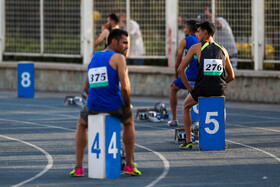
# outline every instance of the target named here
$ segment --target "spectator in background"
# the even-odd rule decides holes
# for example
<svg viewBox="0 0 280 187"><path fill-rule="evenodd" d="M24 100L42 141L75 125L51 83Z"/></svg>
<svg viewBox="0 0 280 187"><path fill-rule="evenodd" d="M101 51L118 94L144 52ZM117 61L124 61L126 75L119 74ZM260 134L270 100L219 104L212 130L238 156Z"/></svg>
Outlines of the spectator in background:
<svg viewBox="0 0 280 187"><path fill-rule="evenodd" d="M129 36L129 41L130 43L127 56L128 56L127 60L127 64L130 65L143 65L144 63L144 59L140 57L144 55L145 55L145 48L143 40L142 35L139 24L135 21L130 19L129 22L129 32L128 30ZM127 26L126 15L125 13L122 13L120 17L120 29L127 30Z"/></svg>
<svg viewBox="0 0 280 187"><path fill-rule="evenodd" d="M226 20L222 17L216 17L215 22L216 32L215 37L215 41L227 49L229 56L230 57L233 69L237 70L237 60L236 62L237 56L237 52L238 54L237 48L235 43L235 39L230 26ZM202 14L197 17L198 21L210 21L212 20L212 16L208 7L204 7L204 14Z"/></svg>
<svg viewBox="0 0 280 187"><path fill-rule="evenodd" d="M169 98L172 116L172 120L171 120L166 124L169 126L178 126L179 123L177 119L177 92L181 89L186 89L180 77L178 77L178 72L177 70L182 60L183 52L186 55L191 46L198 43L198 40L195 34L197 30L196 24L196 20L187 20L184 27L185 38L183 38L180 42L176 59L175 69L176 75L175 80L171 83L170 88ZM188 81L195 82L196 79L198 74L198 67L197 56L193 57L187 68L185 69L185 73L188 79Z"/></svg>
<svg viewBox="0 0 280 187"><path fill-rule="evenodd" d="M95 48L101 44L102 42L102 41L106 40L105 47L106 49L107 45L107 41L110 31L114 29L118 29L119 28L119 24L118 26L120 20L119 15L114 13L112 13L107 17L107 21L102 27L102 31L101 33L94 42L94 48Z"/></svg>
<svg viewBox="0 0 280 187"><path fill-rule="evenodd" d="M180 41L186 37L185 34L185 23L183 22L186 22L182 20L182 16L178 16L178 32L177 41Z"/></svg>

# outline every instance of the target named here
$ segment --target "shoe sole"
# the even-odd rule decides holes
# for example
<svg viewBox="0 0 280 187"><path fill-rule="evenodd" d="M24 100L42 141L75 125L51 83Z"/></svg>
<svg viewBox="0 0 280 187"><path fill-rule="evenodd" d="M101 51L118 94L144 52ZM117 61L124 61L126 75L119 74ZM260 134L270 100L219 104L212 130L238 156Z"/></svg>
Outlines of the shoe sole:
<svg viewBox="0 0 280 187"><path fill-rule="evenodd" d="M138 174L132 173L124 172L124 174L128 174L132 176L140 176L142 174Z"/></svg>

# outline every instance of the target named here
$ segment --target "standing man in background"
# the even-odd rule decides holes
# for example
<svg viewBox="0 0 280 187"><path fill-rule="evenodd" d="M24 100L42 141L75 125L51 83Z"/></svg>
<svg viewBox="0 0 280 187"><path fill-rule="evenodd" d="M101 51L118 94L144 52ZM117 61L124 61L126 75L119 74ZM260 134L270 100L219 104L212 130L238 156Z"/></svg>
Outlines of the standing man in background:
<svg viewBox="0 0 280 187"><path fill-rule="evenodd" d="M141 31L139 24L135 21L131 19L129 21L129 29L128 31L127 24L126 15L125 11L122 11L120 14L120 28L124 30L127 30L129 34L129 47L127 57L127 65L143 65L144 63L144 59L140 57L143 56L144 56L146 51L145 52L145 48Z"/></svg>
<svg viewBox="0 0 280 187"><path fill-rule="evenodd" d="M105 49L107 46L108 38L110 31L114 29L118 29L119 27L119 23L120 19L118 14L113 13L111 14L107 17L107 22L103 25L103 29L101 33L94 42L94 48L95 48L101 44L104 40L106 41L105 45Z"/></svg>
<svg viewBox="0 0 280 187"><path fill-rule="evenodd" d="M171 83L170 88L170 92L169 97L172 116L172 120L168 122L168 126L178 126L179 123L177 119L177 92L181 89L186 89L180 77L178 77L178 72L177 70L182 60L182 56L185 51L185 56L187 53L191 46L198 43L198 39L196 38L195 34L197 30L196 25L196 21L194 20L190 20L185 23L184 28L185 35L186 37L180 41L179 47L177 55L175 69L176 75L176 79ZM194 56L189 64L189 66L185 69L185 73L188 78L189 81L194 82L196 79L198 72L197 56Z"/></svg>

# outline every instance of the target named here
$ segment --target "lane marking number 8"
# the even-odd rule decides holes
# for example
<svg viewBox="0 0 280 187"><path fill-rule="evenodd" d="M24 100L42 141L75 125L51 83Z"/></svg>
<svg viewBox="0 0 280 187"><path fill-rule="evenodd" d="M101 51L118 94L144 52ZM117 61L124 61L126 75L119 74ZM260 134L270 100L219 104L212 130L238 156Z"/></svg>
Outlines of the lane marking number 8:
<svg viewBox="0 0 280 187"><path fill-rule="evenodd" d="M26 88L29 87L31 83L30 78L30 74L27 72L23 72L21 76L22 80L21 81L21 85Z"/></svg>

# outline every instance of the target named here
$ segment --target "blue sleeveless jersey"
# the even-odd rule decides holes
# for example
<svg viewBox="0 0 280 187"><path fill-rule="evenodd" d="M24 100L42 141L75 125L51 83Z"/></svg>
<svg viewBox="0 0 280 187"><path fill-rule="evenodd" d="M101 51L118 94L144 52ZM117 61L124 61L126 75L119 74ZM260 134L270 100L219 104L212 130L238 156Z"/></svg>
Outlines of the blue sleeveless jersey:
<svg viewBox="0 0 280 187"><path fill-rule="evenodd" d="M89 91L87 103L90 110L102 112L107 112L116 110L120 108L124 104L122 97L119 84L118 72L114 69L113 69L109 63L110 58L117 52L113 51L110 51L99 51L94 54L90 63L88 66L88 71Z"/></svg>
<svg viewBox="0 0 280 187"><path fill-rule="evenodd" d="M196 56L194 56L189 64L189 66L187 68L185 73L186 73L188 80L189 81L195 81L197 77L198 73L198 61ZM186 43L185 52L185 56L186 55L188 51L191 47L193 45L199 43L198 40L195 35L191 35L187 37L185 37Z"/></svg>

